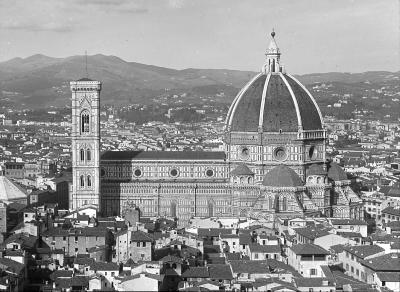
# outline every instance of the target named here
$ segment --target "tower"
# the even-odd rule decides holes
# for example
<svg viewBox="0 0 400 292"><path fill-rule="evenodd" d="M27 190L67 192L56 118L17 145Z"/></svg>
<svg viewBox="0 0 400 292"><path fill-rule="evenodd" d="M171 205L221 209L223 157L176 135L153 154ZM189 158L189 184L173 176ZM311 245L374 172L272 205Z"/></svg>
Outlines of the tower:
<svg viewBox="0 0 400 292"><path fill-rule="evenodd" d="M100 193L100 115L100 100L101 82L84 78L79 80L70 82L70 86L72 93L72 146L71 144L72 154L73 182L72 195L70 199L70 208L76 209L89 204L96 205L99 211Z"/></svg>

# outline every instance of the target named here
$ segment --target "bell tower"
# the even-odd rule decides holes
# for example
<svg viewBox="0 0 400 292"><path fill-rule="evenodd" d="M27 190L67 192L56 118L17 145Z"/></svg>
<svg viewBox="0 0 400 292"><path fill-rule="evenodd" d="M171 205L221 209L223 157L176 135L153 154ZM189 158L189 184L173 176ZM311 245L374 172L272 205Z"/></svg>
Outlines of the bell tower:
<svg viewBox="0 0 400 292"><path fill-rule="evenodd" d="M87 78L84 78L79 80L70 82L70 86L72 93L72 143L71 147L72 155L73 182L72 189L72 194L70 198L70 208L76 209L86 205L96 205L98 210L100 210L99 201L100 203L100 106L100 100L101 82L92 80Z"/></svg>

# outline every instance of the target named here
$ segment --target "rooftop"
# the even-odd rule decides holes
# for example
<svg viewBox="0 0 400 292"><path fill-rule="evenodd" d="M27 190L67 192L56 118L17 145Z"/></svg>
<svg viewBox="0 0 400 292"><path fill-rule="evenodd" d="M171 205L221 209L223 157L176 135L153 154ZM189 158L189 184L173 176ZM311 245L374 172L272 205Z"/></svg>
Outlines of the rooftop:
<svg viewBox="0 0 400 292"><path fill-rule="evenodd" d="M317 245L311 244L298 244L293 246L289 248L297 255L329 255L330 253L328 251L321 247Z"/></svg>
<svg viewBox="0 0 400 292"><path fill-rule="evenodd" d="M364 259L373 255L383 252L384 250L383 248L377 245L360 245L358 246L344 246L344 250L358 257L359 258Z"/></svg>
<svg viewBox="0 0 400 292"><path fill-rule="evenodd" d="M226 159L225 152L203 151L105 151L101 156L101 160L158 160L171 160L175 161L186 160L219 160L223 161Z"/></svg>
<svg viewBox="0 0 400 292"><path fill-rule="evenodd" d="M268 172L265 176L262 183L264 186L275 187L298 187L303 186L303 184L299 176L294 170L289 167L285 165L282 164L275 167Z"/></svg>

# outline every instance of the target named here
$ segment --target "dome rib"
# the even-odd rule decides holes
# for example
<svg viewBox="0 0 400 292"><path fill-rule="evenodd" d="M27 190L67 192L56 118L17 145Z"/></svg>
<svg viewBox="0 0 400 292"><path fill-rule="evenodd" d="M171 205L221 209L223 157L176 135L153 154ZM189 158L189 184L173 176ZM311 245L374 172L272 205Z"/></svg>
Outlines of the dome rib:
<svg viewBox="0 0 400 292"><path fill-rule="evenodd" d="M243 92L242 97L238 101L232 113L232 119L231 128L233 131L244 132L254 131L258 131L259 116L258 116L262 98L262 94L261 93L264 86L267 75L262 74Z"/></svg>
<svg viewBox="0 0 400 292"><path fill-rule="evenodd" d="M291 79L307 93L309 100L310 98L312 102L314 106L314 107L317 111L319 118L320 123L320 127L322 130L324 126L324 122L321 111L316 101L312 95L306 87L297 79L293 76L289 74L285 74Z"/></svg>
<svg viewBox="0 0 400 292"><path fill-rule="evenodd" d="M278 132L281 130L284 132L298 132L297 115L293 100L288 88L279 74L271 74L270 79L265 97L265 105L263 115L263 123L262 128L264 132Z"/></svg>
<svg viewBox="0 0 400 292"><path fill-rule="evenodd" d="M296 133L299 131L314 131L323 130L323 122L319 107L311 95L303 85L289 75L285 74L281 72L264 74L260 72L249 82L242 89L233 101L228 113L226 120L226 131L242 133L250 132L254 133L261 132L277 132Z"/></svg>
<svg viewBox="0 0 400 292"><path fill-rule="evenodd" d="M284 82L288 89L291 95L295 108L297 116L298 128L301 129L303 128L302 123L302 119L300 111L298 102L296 97L289 83L282 73L279 73L280 76Z"/></svg>
<svg viewBox="0 0 400 292"><path fill-rule="evenodd" d="M253 83L256 80L263 74L261 73L260 73L255 76L241 89L232 103L227 115L226 125L231 126L232 124L232 120L238 104L243 95Z"/></svg>
<svg viewBox="0 0 400 292"><path fill-rule="evenodd" d="M259 123L258 127L262 129L263 129L263 120L264 116L265 102L267 92L269 83L270 81L271 76L270 73L267 77L266 82L265 82L262 94L261 104L260 108L259 119Z"/></svg>

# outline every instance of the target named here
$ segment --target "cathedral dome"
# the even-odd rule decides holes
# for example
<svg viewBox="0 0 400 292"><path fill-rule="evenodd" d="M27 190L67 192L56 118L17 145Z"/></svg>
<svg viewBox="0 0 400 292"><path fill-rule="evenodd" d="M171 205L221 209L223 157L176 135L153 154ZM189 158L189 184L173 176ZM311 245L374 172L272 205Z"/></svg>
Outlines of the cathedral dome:
<svg viewBox="0 0 400 292"><path fill-rule="evenodd" d="M296 172L287 166L285 165L279 165L270 170L265 176L262 183L264 186L275 187L296 187L303 186L302 180L300 178Z"/></svg>
<svg viewBox="0 0 400 292"><path fill-rule="evenodd" d="M280 56L280 51L277 46L274 38L275 34L271 34L273 37L270 45L267 50L267 61L262 70L262 72L255 76L238 94L234 100L229 110L226 121L226 130L233 132L297 132L300 130L323 130L323 121L319 108L314 99L307 89L297 80L292 76L283 72L284 71L279 64Z"/></svg>
<svg viewBox="0 0 400 292"><path fill-rule="evenodd" d="M314 175L325 175L328 173L323 169L322 165L318 164L312 164L307 171L307 176Z"/></svg>
<svg viewBox="0 0 400 292"><path fill-rule="evenodd" d="M331 162L328 165L328 178L332 179L334 181L339 181L348 180L347 174L345 172L337 163Z"/></svg>

